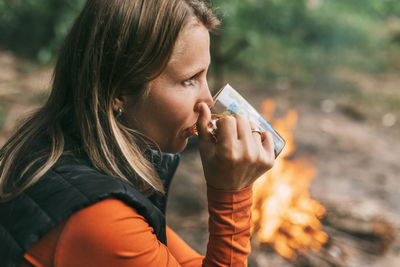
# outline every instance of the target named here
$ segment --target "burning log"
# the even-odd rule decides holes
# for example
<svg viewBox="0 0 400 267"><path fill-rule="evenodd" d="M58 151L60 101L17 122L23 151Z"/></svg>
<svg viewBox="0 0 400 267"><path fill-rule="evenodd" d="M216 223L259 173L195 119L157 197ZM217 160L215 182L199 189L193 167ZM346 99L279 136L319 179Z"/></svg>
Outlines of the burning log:
<svg viewBox="0 0 400 267"><path fill-rule="evenodd" d="M313 251L309 251L305 253L299 253L295 259L290 260L291 264L298 267L307 266L348 266L350 262L355 262L357 258L363 258L368 257L372 259L383 255L387 252L394 240L396 235L396 229L392 224L382 217L377 216L367 219L339 209L331 205L324 205L327 209L324 219L322 221L324 225L323 229L329 236L329 241L322 246L321 250L317 252Z"/></svg>
<svg viewBox="0 0 400 267"><path fill-rule="evenodd" d="M347 211L340 210L337 208L329 208L322 223L325 225L326 231L330 232L334 235L339 235L346 236L352 239L356 242L358 249L370 254L377 255L375 256L383 255L387 252L395 238L396 230L394 226L384 218L380 216L376 216L368 219L357 216Z"/></svg>
<svg viewBox="0 0 400 267"><path fill-rule="evenodd" d="M323 267L362 266L368 259L372 261L385 254L390 248L395 239L397 233L395 227L389 222L385 218L377 216L369 218L363 218L349 211L345 211L337 206L330 204L325 204L326 210L325 216L322 220L323 225L322 228L329 237L328 241L321 246L319 250L312 249L308 250L296 250L291 258L283 257L289 266L304 267ZM273 261L273 250L279 251L271 244L262 243L257 237L253 237L252 245L254 250L255 257L263 252L268 258L265 262L269 262ZM253 264L257 266L265 266L262 264ZM290 237L286 241L290 243ZM288 235L284 234L285 238Z"/></svg>

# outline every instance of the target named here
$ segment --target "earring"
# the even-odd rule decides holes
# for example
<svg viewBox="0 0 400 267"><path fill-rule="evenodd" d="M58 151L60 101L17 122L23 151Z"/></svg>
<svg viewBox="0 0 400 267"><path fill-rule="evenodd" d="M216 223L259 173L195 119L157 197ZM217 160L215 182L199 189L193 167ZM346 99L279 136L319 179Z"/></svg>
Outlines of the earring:
<svg viewBox="0 0 400 267"><path fill-rule="evenodd" d="M117 111L117 117L121 117L123 112L121 107L119 107Z"/></svg>

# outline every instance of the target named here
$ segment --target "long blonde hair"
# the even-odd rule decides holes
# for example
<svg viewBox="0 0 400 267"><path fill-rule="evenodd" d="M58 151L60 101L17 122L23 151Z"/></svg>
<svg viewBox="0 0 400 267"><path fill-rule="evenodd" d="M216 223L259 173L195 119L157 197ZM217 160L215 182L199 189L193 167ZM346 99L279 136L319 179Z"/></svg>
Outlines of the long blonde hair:
<svg viewBox="0 0 400 267"><path fill-rule="evenodd" d="M145 138L139 131L131 129L118 119L113 110L113 100L121 90L126 90L137 97L138 104L146 91L146 84L158 76L166 67L179 34L191 18L195 18L210 30L214 29L220 22L202 0L88 0L69 33L59 53L53 76L52 90L48 100L37 112L30 116L0 150L0 200L5 201L15 197L40 179L57 161L62 154L67 153L86 155L95 168L109 175L124 180L142 192L164 191L162 183L152 165L144 155L144 151L149 148L151 141Z"/></svg>

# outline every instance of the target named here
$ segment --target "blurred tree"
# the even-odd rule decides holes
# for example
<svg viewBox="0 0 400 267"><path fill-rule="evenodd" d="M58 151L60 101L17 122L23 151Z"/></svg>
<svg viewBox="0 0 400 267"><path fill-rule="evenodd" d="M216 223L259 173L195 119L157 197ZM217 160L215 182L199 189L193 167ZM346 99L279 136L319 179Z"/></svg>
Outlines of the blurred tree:
<svg viewBox="0 0 400 267"><path fill-rule="evenodd" d="M284 77L301 82L310 82L317 73L326 71L336 65L349 65L370 69L384 68L384 54L379 52L384 50L390 40L397 41L396 35L389 40L386 35L385 29L385 22L389 17L400 17L400 1L396 0L297 0L209 0L216 9L223 22L221 34L214 37L212 42L213 60L213 72L218 88L223 82L223 72L227 70L239 71L264 79L279 79Z"/></svg>
<svg viewBox="0 0 400 267"><path fill-rule="evenodd" d="M224 82L224 71L236 71L265 79L279 79L283 77L301 81L311 79L314 73L339 64L356 64L365 68L376 69L385 68L394 61L387 58L397 54L400 31L386 32L387 21L400 18L400 0L228 0L206 0L214 6L222 21L220 34L212 38L212 47L213 65L211 69L217 88ZM85 0L0 0L0 46L22 56L46 63L53 59L64 37ZM390 48L391 53L383 53Z"/></svg>
<svg viewBox="0 0 400 267"><path fill-rule="evenodd" d="M0 44L22 56L37 60L44 63L50 61L56 53L71 24L85 0L0 0Z"/></svg>

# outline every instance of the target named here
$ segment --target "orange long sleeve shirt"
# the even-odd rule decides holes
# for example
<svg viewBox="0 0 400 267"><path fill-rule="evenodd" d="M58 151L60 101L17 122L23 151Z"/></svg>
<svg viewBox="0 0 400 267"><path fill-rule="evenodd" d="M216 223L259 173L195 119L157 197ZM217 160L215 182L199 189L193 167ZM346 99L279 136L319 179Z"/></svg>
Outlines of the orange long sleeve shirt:
<svg viewBox="0 0 400 267"><path fill-rule="evenodd" d="M245 189L228 191L207 188L209 216L209 240L205 257L200 255L188 246L177 234L167 227L167 247L159 241L146 220L133 209L117 199L109 198L79 211L66 220L55 227L29 248L24 256L21 267L34 266L40 267L51 266L61 267L68 266L145 266L149 267L154 266L247 266L247 257L250 252L250 228L252 196L252 190L251 186Z"/></svg>

